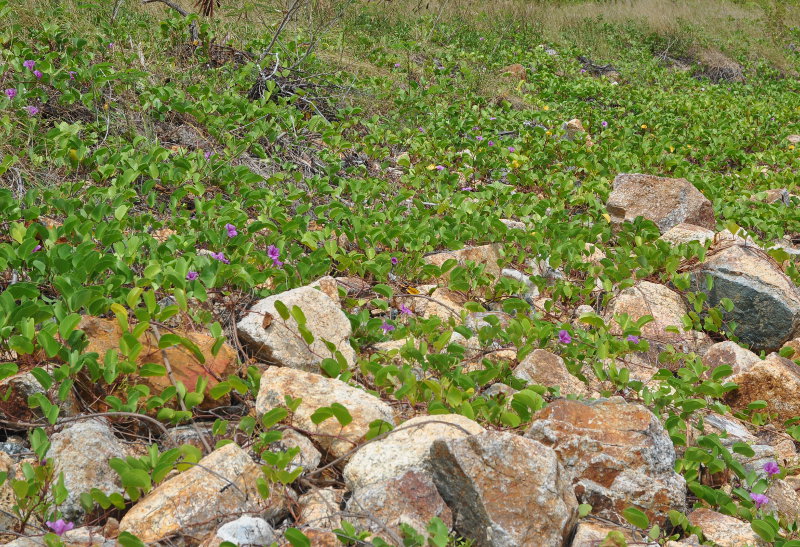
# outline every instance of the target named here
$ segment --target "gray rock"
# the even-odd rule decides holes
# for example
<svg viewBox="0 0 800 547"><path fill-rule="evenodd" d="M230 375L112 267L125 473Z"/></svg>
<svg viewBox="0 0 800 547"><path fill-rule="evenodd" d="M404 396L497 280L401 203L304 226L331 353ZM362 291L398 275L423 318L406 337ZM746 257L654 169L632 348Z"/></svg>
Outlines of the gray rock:
<svg viewBox="0 0 800 547"><path fill-rule="evenodd" d="M761 250L753 247L734 244L708 256L701 269L694 274L695 284L708 295L708 305L717 307L723 298L729 298L734 304L733 311L722 314L725 320L737 322L736 336L755 351L777 351L783 343L800 334L800 291L773 263ZM706 274L713 278L713 285L710 289L706 283Z"/></svg>
<svg viewBox="0 0 800 547"><path fill-rule="evenodd" d="M350 322L340 308L339 304L321 290L311 287L300 287L264 299L255 304L236 326L242 341L255 353L256 357L266 363L313 372L320 372L319 365L324 358L331 357L331 353L325 345L324 340L333 343L342 354L350 367L355 365L355 352L349 343L349 338L352 333ZM315 339L310 346L305 343L293 318L283 321L274 306L277 301L281 302L290 310L297 305L303 312L307 321L306 328L314 335Z"/></svg>
<svg viewBox="0 0 800 547"><path fill-rule="evenodd" d="M216 534L221 540L230 542L240 547L259 546L267 545L276 540L274 532L270 526L264 519L247 516L242 516L237 519L223 525L217 530Z"/></svg>
<svg viewBox="0 0 800 547"><path fill-rule="evenodd" d="M47 460L53 459L56 474L64 472L64 484L69 493L67 499L60 508L66 521L74 521L80 518L84 512L79 500L80 494L97 488L107 495L124 492L118 474L107 464L111 458L120 457L124 458L127 454L127 448L115 437L112 429L106 420L100 418L75 421L50 437L51 445L46 455Z"/></svg>
<svg viewBox="0 0 800 547"><path fill-rule="evenodd" d="M434 482L454 516L454 529L464 536L475 540L477 545L489 547L521 547L560 546L565 542L576 520L578 504L566 475L554 451L538 442L506 432L489 431L461 439L434 442L431 449L431 458Z"/></svg>

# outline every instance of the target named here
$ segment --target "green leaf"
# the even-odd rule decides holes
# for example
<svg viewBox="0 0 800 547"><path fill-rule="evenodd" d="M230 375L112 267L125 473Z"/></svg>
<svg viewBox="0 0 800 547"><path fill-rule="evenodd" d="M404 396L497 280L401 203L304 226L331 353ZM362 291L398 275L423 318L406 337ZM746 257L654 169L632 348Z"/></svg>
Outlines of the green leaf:
<svg viewBox="0 0 800 547"><path fill-rule="evenodd" d="M587 516L592 510L592 505L583 503L585 504L580 504L578 508L579 510L579 518L582 518Z"/></svg>
<svg viewBox="0 0 800 547"><path fill-rule="evenodd" d="M145 547L145 544L138 538L134 535L129 532L125 531L119 534L117 541L124 547Z"/></svg>
<svg viewBox="0 0 800 547"><path fill-rule="evenodd" d="M0 381L13 376L18 373L18 366L16 363L12 363L0 363Z"/></svg>
<svg viewBox="0 0 800 547"><path fill-rule="evenodd" d="M772 524L765 520L753 520L751 523L751 527L756 533L760 537L771 544L775 539L777 535L777 530Z"/></svg>
<svg viewBox="0 0 800 547"><path fill-rule="evenodd" d="M183 339L179 336L175 334L169 333L167 334L163 334L160 338L158 345L159 349L165 349L177 345L181 344Z"/></svg>
<svg viewBox="0 0 800 547"><path fill-rule="evenodd" d="M81 321L81 316L75 313L72 313L60 321L58 329L60 337L65 340L69 337L69 335Z"/></svg>
<svg viewBox="0 0 800 547"><path fill-rule="evenodd" d="M262 424L265 429L268 429L274 426L278 423L285 419L288 415L288 409L281 407L276 407L266 412L262 417Z"/></svg>
<svg viewBox="0 0 800 547"><path fill-rule="evenodd" d="M284 538L294 547L311 547L311 543L308 537L296 528L288 528L284 534Z"/></svg>
<svg viewBox="0 0 800 547"><path fill-rule="evenodd" d="M737 453L745 456L749 458L754 456L755 452L751 446L746 443L742 442L737 442L732 445L732 450Z"/></svg>
<svg viewBox="0 0 800 547"><path fill-rule="evenodd" d="M275 301L274 306L280 317L285 321L289 319L291 315L288 309L285 304L280 301Z"/></svg>
<svg viewBox="0 0 800 547"><path fill-rule="evenodd" d="M339 403L332 403L330 407L333 414L342 427L345 427L352 422L353 418L349 412L344 406Z"/></svg>
<svg viewBox="0 0 800 547"><path fill-rule="evenodd" d="M165 376L167 375L167 371L165 366L154 363L146 363L140 367L139 371L139 375L143 377L150 377Z"/></svg>
<svg viewBox="0 0 800 547"><path fill-rule="evenodd" d="M632 525L644 530L648 528L649 524L649 520L646 514L640 510L633 507L628 507L622 511L623 517Z"/></svg>

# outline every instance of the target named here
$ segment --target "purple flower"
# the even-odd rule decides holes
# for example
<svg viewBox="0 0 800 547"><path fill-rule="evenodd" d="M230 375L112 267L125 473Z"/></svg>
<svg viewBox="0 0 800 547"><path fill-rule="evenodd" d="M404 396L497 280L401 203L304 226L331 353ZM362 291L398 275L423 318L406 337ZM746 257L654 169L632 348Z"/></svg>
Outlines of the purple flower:
<svg viewBox="0 0 800 547"><path fill-rule="evenodd" d="M397 265L399 263L399 259L396 257L391 257L391 261L392 265Z"/></svg>
<svg viewBox="0 0 800 547"><path fill-rule="evenodd" d="M33 70L35 66L35 61L31 60L27 60L23 62L23 66L28 69L31 70Z"/></svg>
<svg viewBox="0 0 800 547"><path fill-rule="evenodd" d="M776 462L768 462L764 464L763 468L766 474L771 477L780 473L780 468Z"/></svg>
<svg viewBox="0 0 800 547"><path fill-rule="evenodd" d="M469 186L467 187L462 188L462 192L463 191L469 192L474 190L474 188Z"/></svg>
<svg viewBox="0 0 800 547"><path fill-rule="evenodd" d="M113 50L115 46L115 44L114 42L110 42L108 45L108 49Z"/></svg>
<svg viewBox="0 0 800 547"><path fill-rule="evenodd" d="M608 126L608 122L606 121L602 121L601 123L601 127L606 128Z"/></svg>
<svg viewBox="0 0 800 547"><path fill-rule="evenodd" d="M13 100L16 96L18 91L14 88L9 88L5 90L5 93L10 100Z"/></svg>
<svg viewBox="0 0 800 547"><path fill-rule="evenodd" d="M586 71L586 69L582 69L581 68L580 73L585 73Z"/></svg>
<svg viewBox="0 0 800 547"><path fill-rule="evenodd" d="M199 276L198 272L194 271L189 271L186 276L187 281L192 281L196 280Z"/></svg>
<svg viewBox="0 0 800 547"><path fill-rule="evenodd" d="M769 499L766 495L760 494L750 493L750 498L755 504L757 509L769 503Z"/></svg>
<svg viewBox="0 0 800 547"><path fill-rule="evenodd" d="M54 522L48 521L45 523L53 532L59 536L63 535L64 533L73 529L75 524L71 522L66 522L62 519L58 519L58 520Z"/></svg>
<svg viewBox="0 0 800 547"><path fill-rule="evenodd" d="M274 267L279 267L283 265L283 262L279 260L280 251L275 245L269 245L267 252L268 257L272 259Z"/></svg>
<svg viewBox="0 0 800 547"><path fill-rule="evenodd" d="M230 264L230 260L226 259L223 252L215 253L211 252L211 257L225 264Z"/></svg>
<svg viewBox="0 0 800 547"><path fill-rule="evenodd" d="M424 133L425 131L423 127L418 127L418 131L421 133Z"/></svg>
<svg viewBox="0 0 800 547"><path fill-rule="evenodd" d="M475 140L482 141L483 139L483 137L479 135L475 137L477 139Z"/></svg>
<svg viewBox="0 0 800 547"><path fill-rule="evenodd" d="M436 170L441 171L445 170L445 167L442 165L437 165L435 168Z"/></svg>
<svg viewBox="0 0 800 547"><path fill-rule="evenodd" d="M25 107L26 110L30 116L33 116L39 113L39 108L35 106L29 106Z"/></svg>
<svg viewBox="0 0 800 547"><path fill-rule="evenodd" d="M229 223L228 222L225 226L226 231L229 238L232 238L239 234L238 233L237 230L235 226Z"/></svg>
<svg viewBox="0 0 800 547"><path fill-rule="evenodd" d="M34 253L37 252L42 249L42 245L40 244L39 244L30 252Z"/></svg>
<svg viewBox="0 0 800 547"><path fill-rule="evenodd" d="M491 117L488 119L492 121L496 120L496 117Z"/></svg>
<svg viewBox="0 0 800 547"><path fill-rule="evenodd" d="M41 71L37 70L32 71L34 75L37 79L41 79L43 75Z"/></svg>
<svg viewBox="0 0 800 547"><path fill-rule="evenodd" d="M212 156L212 152L210 151L206 151L204 154L204 159L207 160Z"/></svg>
<svg viewBox="0 0 800 547"><path fill-rule="evenodd" d="M479 41L484 41L485 39L485 37L479 37Z"/></svg>
<svg viewBox="0 0 800 547"><path fill-rule="evenodd" d="M494 146L495 142L494 144L494 141L490 141L492 140L488 141L488 146Z"/></svg>
<svg viewBox="0 0 800 547"><path fill-rule="evenodd" d="M514 151L515 153L515 147L511 146L509 146L508 149L508 151L513 153Z"/></svg>
<svg viewBox="0 0 800 547"><path fill-rule="evenodd" d="M384 334L388 334L388 332L395 330L395 326L388 324L384 319L384 321L380 328L383 330Z"/></svg>
<svg viewBox="0 0 800 547"><path fill-rule="evenodd" d="M563 329L559 331L558 336L559 342L566 345L571 343L572 339L570 335L567 330Z"/></svg>
<svg viewBox="0 0 800 547"><path fill-rule="evenodd" d="M76 71L69 71L69 76L70 80L74 80L77 73Z"/></svg>
<svg viewBox="0 0 800 547"><path fill-rule="evenodd" d="M394 66L396 68L400 68L401 66L401 64L399 63L395 63Z"/></svg>
<svg viewBox="0 0 800 547"><path fill-rule="evenodd" d="M627 341L632 343L634 344L638 344L640 341L639 337L635 335L628 335L627 337Z"/></svg>
<svg viewBox="0 0 800 547"><path fill-rule="evenodd" d="M403 314L408 315L412 315L412 311L406 306L405 305L401 305L400 308L400 313Z"/></svg>

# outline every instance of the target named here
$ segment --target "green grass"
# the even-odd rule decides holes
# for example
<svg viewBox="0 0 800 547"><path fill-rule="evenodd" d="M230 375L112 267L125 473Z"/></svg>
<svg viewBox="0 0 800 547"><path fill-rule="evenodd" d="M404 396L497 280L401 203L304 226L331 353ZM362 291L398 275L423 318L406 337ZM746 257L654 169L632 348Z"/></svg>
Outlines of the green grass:
<svg viewBox="0 0 800 547"><path fill-rule="evenodd" d="M508 363L463 372L464 347L448 343L459 322L398 316L392 296L442 273L422 260L426 252L490 243L502 244L504 265L530 274L529 258L546 257L566 274L554 283L533 276L544 297L533 310L515 281L489 279L480 267L455 267L450 285L471 301L470 309L502 309L514 315L508 327L491 326L478 335L484 347L494 340L524 355L540 346L561 354L572 373L608 379L613 389L664 414L673 439L682 439L698 414L679 410L689 398L722 413L723 385L702 379L702 365L695 355L673 355L684 367L654 391L603 365L606 359L624 359L632 347L601 323L582 331L569 325L573 310L583 303L601 307L618 291L646 278L686 289L684 268L707 252L696 244L670 248L651 222L638 222L613 232L604 215L611 182L619 172L640 172L688 179L712 200L719 228L742 226L762 243L784 238L800 243L798 208L749 200L754 193L778 187L800 192L800 153L785 137L800 133L800 47L797 3L741 3L713 0L671 3L679 18L666 17L660 3L434 3L415 12L413 2L318 4L289 24L273 51L281 63L259 99L247 98L258 74L254 62L270 42L280 16L279 7L261 1L228 6L217 21L198 20L199 42L191 44L188 22L160 4L122 3L113 22L111 5L66 0L58 4L31 0L19 5L0 2L1 88L17 90L13 99L0 95L0 357L0 377L56 363L56 371L44 373L64 394L82 381L100 390L126 385L126 400L105 400L114 411L155 412L182 395L148 393L133 374L138 344L132 337L115 363L85 352L86 340L74 321L81 314L102 315L135 325L165 324L208 330L221 341L234 339L232 325L253 299L306 284L324 275L357 276L380 288L344 302L360 355L358 370L350 373L329 362L325 372L365 384L384 398L398 400L417 413L458 412L489 426L523 429L553 394L544 386L528 386L510 403L481 392L498 379L525 388L510 376ZM214 395L233 389L250 405L260 371L242 351L243 374L225 381ZM710 506L752 518L750 501L718 490L695 494ZM375 342L410 336L429 344L403 351L400 365L370 350ZM562 122L580 118L593 143L562 140ZM697 316L686 319L719 339L736 336L726 324ZM579 55L617 68L618 81L584 72ZM742 70L743 81L713 81L703 77L727 66ZM700 461L681 457L679 465L690 484L699 481ZM527 67L526 82L505 77L504 67L516 63ZM268 433L244 418L230 422L255 438ZM189 397L189 413L162 411L162 421L185 422L197 397ZM586 244L599 244L608 259L590 264ZM574 344L559 346L556 334L561 328L573 331ZM739 485L762 487L730 463ZM509 230L499 219L523 220L530 230ZM32 448L46 451L43 429L37 429ZM785 262L786 275L800 283L797 263ZM766 411L746 417L758 426L771 420ZM36 518L53 520L55 507L47 505ZM270 245L280 249L280 268L268 256ZM43 74L40 80L22 63L29 58ZM224 225L235 224L240 235L228 238ZM388 335L379 328L386 320L398 327ZM798 426L776 424L799 439ZM427 382L418 381L411 369L426 370ZM223 252L227 264L200 251ZM785 524L780 532L785 539L796 533ZM165 296L175 299L174 306L159 307ZM636 334L641 325L628 324L625 334ZM274 54L262 61L271 74Z"/></svg>

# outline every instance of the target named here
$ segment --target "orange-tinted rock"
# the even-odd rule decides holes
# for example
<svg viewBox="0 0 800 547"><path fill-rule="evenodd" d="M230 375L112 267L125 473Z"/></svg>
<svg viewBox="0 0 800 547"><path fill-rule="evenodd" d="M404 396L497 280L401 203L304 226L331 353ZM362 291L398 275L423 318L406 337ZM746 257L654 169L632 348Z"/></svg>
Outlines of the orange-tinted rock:
<svg viewBox="0 0 800 547"><path fill-rule="evenodd" d="M504 75L507 75L516 80L525 80L527 76L527 72L525 67L520 64L513 64L504 68L502 71Z"/></svg>
<svg viewBox="0 0 800 547"><path fill-rule="evenodd" d="M181 345L169 347L165 351L175 380L183 383L188 390L193 390L199 377L207 378L209 388L217 384L218 378L223 379L237 371L237 356L232 347L224 343L215 357L211 350L215 342L214 338L206 334L173 330L169 332L186 338L195 344L205 357L205 363L200 363L193 353ZM89 344L85 351L98 353L100 362L109 349L119 350L122 333L117 321L88 316L84 316L81 321L78 328L85 332L89 340ZM148 329L138 340L144 346L137 359L137 363L140 367L146 363L153 363L164 366L162 350L158 346L158 342L152 330ZM172 385L168 376L158 376L138 377L137 382L149 386L155 395ZM202 406L209 405L213 406L220 403L207 397Z"/></svg>
<svg viewBox="0 0 800 547"><path fill-rule="evenodd" d="M571 395L580 395L585 396L589 394L589 390L582 381L568 371L562 358L548 351L541 349L536 349L524 359L512 372L515 377L525 380L531 384L537 384L549 387L559 387L562 396Z"/></svg>
<svg viewBox="0 0 800 547"><path fill-rule="evenodd" d="M752 529L749 523L705 508L701 508L692 512L688 517L692 525L701 528L705 539L721 547L739 547L743 546L758 547L767 545Z"/></svg>
<svg viewBox="0 0 800 547"><path fill-rule="evenodd" d="M578 499L593 506L593 513L620 523L622 510L631 505L643 511L655 522L663 523L667 512L672 509L681 511L685 506L685 480L673 470L675 453L671 440L657 418L644 406L626 403L621 397L587 402L557 400L538 412L526 436L553 448L571 479Z"/></svg>
<svg viewBox="0 0 800 547"><path fill-rule="evenodd" d="M731 341L724 341L713 345L706 351L702 358L703 364L709 367L708 376L712 373L714 369L722 365L731 365L734 374L743 370L761 360L757 355L746 349Z"/></svg>
<svg viewBox="0 0 800 547"><path fill-rule="evenodd" d="M491 275L497 280L500 276L501 270L497 263L501 258L500 254L501 246L498 244L491 244L475 247L468 247L454 251L447 251L435 253L424 257L426 263L435 265L441 267L445 261L452 259L457 261L459 265L464 265L467 261L486 266L484 272ZM449 271L442 276L442 280L449 279Z"/></svg>
<svg viewBox="0 0 800 547"><path fill-rule="evenodd" d="M726 380L737 384L739 388L726 394L724 401L737 410L743 410L751 403L755 401L764 401L768 403L767 411L776 413L779 420L787 420L800 416L800 367L791 360L781 357L777 353L772 353L763 361L759 360Z"/></svg>

